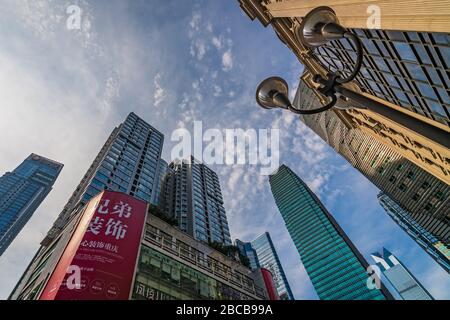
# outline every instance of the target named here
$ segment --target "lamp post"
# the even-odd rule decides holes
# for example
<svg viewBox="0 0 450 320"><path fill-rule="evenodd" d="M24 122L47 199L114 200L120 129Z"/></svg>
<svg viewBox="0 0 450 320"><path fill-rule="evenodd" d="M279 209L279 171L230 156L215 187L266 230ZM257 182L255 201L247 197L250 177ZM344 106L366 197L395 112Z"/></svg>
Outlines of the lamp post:
<svg viewBox="0 0 450 320"><path fill-rule="evenodd" d="M265 109L280 108L286 109L296 114L307 115L323 112L334 107L337 101L337 93L353 101L358 108L366 108L386 117L415 132L450 149L450 138L448 132L400 111L389 107L364 95L345 88L343 84L350 82L357 76L360 71L364 54L362 42L358 37L341 26L333 10L328 7L318 7L307 14L295 32L297 37L302 44L309 48L317 48L330 41L347 38L353 42L356 48L356 60L352 70L346 75L341 72L329 72L326 79L319 74L313 75L313 81L319 84L319 92L331 100L323 107L312 109L294 108L288 97L288 86L285 80L279 77L271 77L264 80L258 87L256 93L256 99L259 105Z"/></svg>

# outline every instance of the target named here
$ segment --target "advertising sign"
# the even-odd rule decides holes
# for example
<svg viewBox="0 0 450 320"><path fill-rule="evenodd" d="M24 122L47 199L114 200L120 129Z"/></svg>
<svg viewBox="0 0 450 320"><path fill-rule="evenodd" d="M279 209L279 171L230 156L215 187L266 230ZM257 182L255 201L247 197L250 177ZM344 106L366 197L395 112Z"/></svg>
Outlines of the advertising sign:
<svg viewBox="0 0 450 320"><path fill-rule="evenodd" d="M275 287L272 274L268 269L262 268L260 269L262 274L265 286L267 290L269 296L269 300L279 300L279 296Z"/></svg>
<svg viewBox="0 0 450 320"><path fill-rule="evenodd" d="M147 204L128 195L117 192L105 191L90 201L84 213L65 250L40 297L41 300L125 300L129 299L138 255L147 212Z"/></svg>

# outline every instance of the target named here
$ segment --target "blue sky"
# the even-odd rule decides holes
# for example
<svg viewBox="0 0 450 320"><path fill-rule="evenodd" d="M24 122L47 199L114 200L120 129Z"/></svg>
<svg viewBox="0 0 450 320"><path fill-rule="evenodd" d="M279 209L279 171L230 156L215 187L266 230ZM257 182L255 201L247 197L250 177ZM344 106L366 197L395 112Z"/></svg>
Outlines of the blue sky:
<svg viewBox="0 0 450 320"><path fill-rule="evenodd" d="M66 164L54 189L7 251L0 259L0 298L6 298L36 251L39 243L77 185L114 126L120 123L132 110L165 134L164 158L169 159L172 146L171 133L178 128L192 129L193 121L201 120L205 129L252 128L257 129L280 128L280 161L290 166L314 190L363 254L370 261L370 253L385 246L395 253L434 296L441 299L450 299L450 277L394 224L377 203L377 189L294 116L280 111L263 111L254 102L256 84L269 75L281 75L295 90L302 68L291 52L280 42L271 28L265 28L257 21L252 22L239 8L237 1L223 0L196 1L154 0L139 1L99 0L93 1L3 0L0 15L0 96L0 126L2 133L0 144L0 171L13 170L31 151ZM271 195L267 177L261 176L256 166L217 166L212 167L219 173L232 237L250 241L267 229L271 234L296 299L318 299L314 291ZM75 4L82 9L82 30L68 30L66 8Z"/></svg>

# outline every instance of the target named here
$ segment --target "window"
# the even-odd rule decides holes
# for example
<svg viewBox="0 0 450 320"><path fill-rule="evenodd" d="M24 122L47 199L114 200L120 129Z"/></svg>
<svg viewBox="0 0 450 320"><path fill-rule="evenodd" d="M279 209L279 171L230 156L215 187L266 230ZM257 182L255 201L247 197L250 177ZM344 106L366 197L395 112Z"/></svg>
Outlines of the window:
<svg viewBox="0 0 450 320"><path fill-rule="evenodd" d="M430 183L425 181L425 182L422 183L421 188L423 189L427 189L430 185Z"/></svg>
<svg viewBox="0 0 450 320"><path fill-rule="evenodd" d="M439 200L443 200L444 196L444 193L442 191L438 191L437 193L436 191L435 197Z"/></svg>
<svg viewBox="0 0 450 320"><path fill-rule="evenodd" d="M414 180L415 176L415 173L413 171L409 171L407 177L408 178L412 180Z"/></svg>
<svg viewBox="0 0 450 320"><path fill-rule="evenodd" d="M415 55L408 44L403 42L394 42L394 45L401 59L404 60L416 61L417 60Z"/></svg>

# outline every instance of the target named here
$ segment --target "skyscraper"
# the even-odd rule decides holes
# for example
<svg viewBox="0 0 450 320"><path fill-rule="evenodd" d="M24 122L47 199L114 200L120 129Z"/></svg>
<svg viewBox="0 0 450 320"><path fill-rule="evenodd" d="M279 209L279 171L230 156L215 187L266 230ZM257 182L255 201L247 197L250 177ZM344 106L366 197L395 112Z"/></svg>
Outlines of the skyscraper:
<svg viewBox="0 0 450 320"><path fill-rule="evenodd" d="M411 214L412 218L426 230L444 244L448 244L450 240L450 221L448 217L450 202L450 186L413 163L387 145L367 134L358 127L352 126L346 114L339 109L335 109L312 115L302 116L301 120L327 143L348 161L351 165L357 169L375 185ZM301 81L293 103L307 109L317 108L320 104L315 93L305 81Z"/></svg>
<svg viewBox="0 0 450 320"><path fill-rule="evenodd" d="M261 267L258 258L257 254L255 249L253 248L252 243L248 242L244 242L236 238L235 243L235 244L238 248L240 253L248 259L249 265L252 270L254 270Z"/></svg>
<svg viewBox="0 0 450 320"><path fill-rule="evenodd" d="M190 161L174 161L169 166L166 182L163 188L166 198L163 205L164 210L170 215L178 220L178 224L181 230L189 234L199 240L209 242L219 242L227 245L231 244L231 239L219 181L217 174L205 165L201 163L191 156Z"/></svg>
<svg viewBox="0 0 450 320"><path fill-rule="evenodd" d="M356 104L351 100L340 100L347 108L341 111L348 124L361 130L365 135L369 135L419 167L444 182L450 184L449 150L444 137L450 133L450 97L447 88L449 87L450 43L447 33L450 28L448 13L445 9L450 5L448 0L429 0L423 1L412 8L409 3L399 0L369 4L365 1L327 0L319 2L298 0L239 0L241 7L252 20L257 19L265 26L271 25L279 39L295 54L309 76L307 80L311 88L320 98L322 105L328 102L326 98L318 92L318 84L313 81L313 75L320 74L324 76L330 71L341 71L348 74L356 59L355 47L347 38L330 42L313 49L303 43L301 35L302 22L307 15L318 7L336 16L340 24L361 39L364 49L362 67L355 80L348 84L346 88L381 104L385 110L404 113L404 118L412 117L440 131L440 138L436 140L426 137L390 118L364 108L355 108Z"/></svg>
<svg viewBox="0 0 450 320"><path fill-rule="evenodd" d="M12 172L8 172L0 178L0 257L31 217L35 211L52 189L52 187L63 167L63 165L52 160L34 154L32 154L26 159Z"/></svg>
<svg viewBox="0 0 450 320"><path fill-rule="evenodd" d="M275 285L279 296L281 300L295 300L285 274L276 250L269 233L265 232L250 243L252 246L256 252L256 253L260 266L269 270L272 274Z"/></svg>
<svg viewBox="0 0 450 320"><path fill-rule="evenodd" d="M403 300L434 300L432 296L428 292L420 283L402 263L390 252L387 249L383 248L382 253L373 253L372 257L381 271L399 294Z"/></svg>
<svg viewBox="0 0 450 320"><path fill-rule="evenodd" d="M336 221L323 205L317 197L299 177L286 165L282 165L277 172L271 175L269 179L274 198L288 230L299 253L304 266L320 299L325 300L354 300L359 299L376 300L393 299L385 287L378 289L369 289L367 283L368 277L366 270L369 265Z"/></svg>
<svg viewBox="0 0 450 320"><path fill-rule="evenodd" d="M130 113L124 122L115 128L65 206L58 218L42 243L46 245L54 239L65 226L70 219L70 213L78 206L82 206L94 196L104 190L109 190L123 192L150 203L159 189L154 187L159 179L158 170L163 144L164 135L133 113Z"/></svg>
<svg viewBox="0 0 450 320"><path fill-rule="evenodd" d="M392 219L401 228L419 245L445 270L450 274L450 247L441 242L434 236L426 230L412 218L411 214L399 206L397 203L384 193L379 193L378 198L381 205Z"/></svg>

